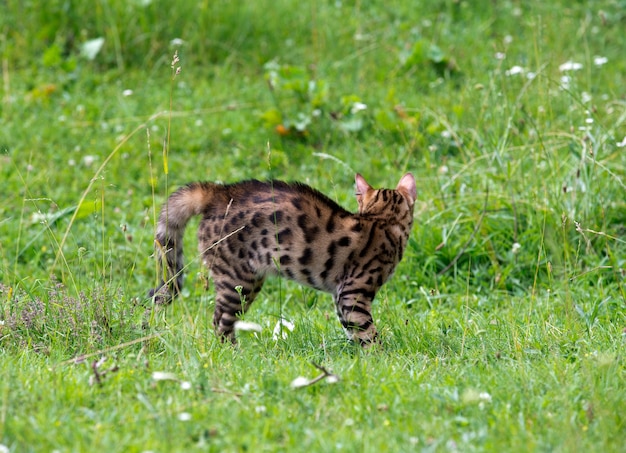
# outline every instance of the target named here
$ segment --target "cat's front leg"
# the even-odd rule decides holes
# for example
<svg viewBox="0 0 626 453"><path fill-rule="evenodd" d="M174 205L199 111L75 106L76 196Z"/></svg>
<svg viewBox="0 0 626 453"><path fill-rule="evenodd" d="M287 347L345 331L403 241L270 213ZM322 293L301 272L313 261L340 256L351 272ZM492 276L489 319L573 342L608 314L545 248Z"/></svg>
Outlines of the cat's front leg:
<svg viewBox="0 0 626 453"><path fill-rule="evenodd" d="M361 289L345 289L335 297L338 317L349 339L355 342L359 342L363 347L368 347L377 340L377 333L371 313L371 304L375 294L374 292Z"/></svg>

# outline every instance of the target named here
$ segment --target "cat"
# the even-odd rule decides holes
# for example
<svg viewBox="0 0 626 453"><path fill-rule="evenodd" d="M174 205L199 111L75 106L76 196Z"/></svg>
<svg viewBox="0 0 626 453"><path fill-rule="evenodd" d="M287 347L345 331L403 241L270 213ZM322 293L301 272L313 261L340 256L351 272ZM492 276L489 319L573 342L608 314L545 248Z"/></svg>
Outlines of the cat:
<svg viewBox="0 0 626 453"><path fill-rule="evenodd" d="M251 180L230 184L195 182L182 187L171 195L161 210L156 230L155 249L164 280L148 294L156 304L169 304L179 293L183 284L183 232L191 216L202 215L198 230L199 247L204 263L210 271L216 292L213 322L219 337L235 342L234 324L249 307L261 289L267 275L277 274L333 295L339 319L349 339L368 347L378 337L371 313L371 304L377 292L393 273L403 254L411 231L416 193L415 178L408 172L400 180L396 189L373 189L359 173L355 176L358 213L351 213L320 192L302 183Z"/></svg>

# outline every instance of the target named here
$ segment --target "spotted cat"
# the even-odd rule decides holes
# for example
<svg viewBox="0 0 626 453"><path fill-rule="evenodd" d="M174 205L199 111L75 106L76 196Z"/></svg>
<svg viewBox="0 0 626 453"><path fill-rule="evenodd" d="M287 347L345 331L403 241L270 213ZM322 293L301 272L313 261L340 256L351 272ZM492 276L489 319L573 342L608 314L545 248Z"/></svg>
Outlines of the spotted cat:
<svg viewBox="0 0 626 453"><path fill-rule="evenodd" d="M377 292L388 279L401 259L411 231L416 193L415 178L408 172L400 180L396 189L373 189L360 174L355 175L358 213L351 213L320 192L304 184L253 180L229 184L198 182L188 184L171 195L161 210L156 232L156 252L162 267L164 278L158 287L149 292L157 304L169 303L178 295L183 284L183 232L191 216L202 215L198 231L200 253L212 276L216 292L213 322L219 337L234 341L234 325L240 315L247 310L261 289L267 275L277 274L333 295L339 319L349 338L368 346L377 336L371 313L371 304Z"/></svg>

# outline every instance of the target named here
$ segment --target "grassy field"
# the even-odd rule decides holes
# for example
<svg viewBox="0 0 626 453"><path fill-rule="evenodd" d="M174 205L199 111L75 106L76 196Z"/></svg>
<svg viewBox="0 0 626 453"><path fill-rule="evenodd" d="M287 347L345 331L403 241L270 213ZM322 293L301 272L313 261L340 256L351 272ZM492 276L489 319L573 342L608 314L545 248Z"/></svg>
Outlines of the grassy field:
<svg viewBox="0 0 626 453"><path fill-rule="evenodd" d="M597 2L337 1L233 0L165 2L161 0L74 2L0 2L0 52L2 63L0 122L0 452L48 451L321 451L374 452L433 451L623 451L626 434L626 36L626 4L620 0ZM374 311L382 343L365 352L345 341L330 296L278 279L269 282L245 319L263 326L261 333L239 332L239 347L221 345L212 331L213 296L197 257L195 234L188 230L186 287L176 304L151 316L148 329L142 328L147 291L158 278L152 252L156 212L169 192L191 180L286 179L308 182L351 210L357 209L352 190L356 171L378 186L393 186L406 170L419 180L415 227L404 260L376 300ZM274 333L281 318L293 322L294 330Z"/></svg>

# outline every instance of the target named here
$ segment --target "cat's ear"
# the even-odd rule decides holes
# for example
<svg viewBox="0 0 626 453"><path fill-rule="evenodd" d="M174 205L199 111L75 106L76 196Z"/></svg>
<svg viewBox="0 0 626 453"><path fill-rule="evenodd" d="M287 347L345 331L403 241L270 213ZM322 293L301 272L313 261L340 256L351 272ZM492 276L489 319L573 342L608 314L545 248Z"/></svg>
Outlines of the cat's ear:
<svg viewBox="0 0 626 453"><path fill-rule="evenodd" d="M363 203L366 198L367 193L372 190L372 188L361 175L357 173L355 177L356 188L356 192L355 192L358 204L359 204L360 209L363 205Z"/></svg>
<svg viewBox="0 0 626 453"><path fill-rule="evenodd" d="M410 205L413 205L416 199L416 184L414 176L410 173L406 173L400 180L396 188L396 190L400 192L407 197Z"/></svg>

